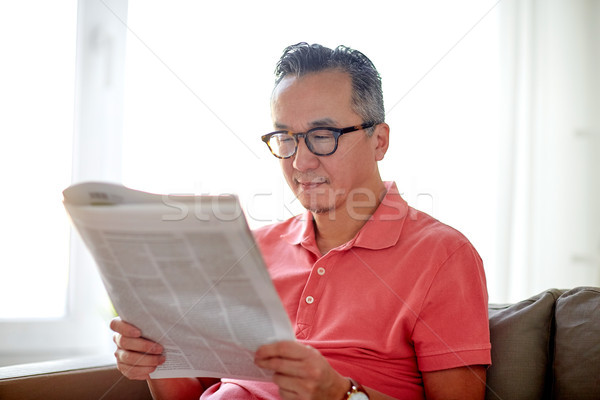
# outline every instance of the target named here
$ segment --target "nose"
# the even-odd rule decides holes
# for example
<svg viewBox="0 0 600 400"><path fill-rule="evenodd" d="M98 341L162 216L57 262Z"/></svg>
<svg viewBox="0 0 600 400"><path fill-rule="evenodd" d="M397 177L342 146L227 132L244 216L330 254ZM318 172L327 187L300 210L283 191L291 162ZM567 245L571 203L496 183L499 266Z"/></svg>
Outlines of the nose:
<svg viewBox="0 0 600 400"><path fill-rule="evenodd" d="M298 138L298 147L296 153L293 157L293 166L296 170L301 171L305 171L318 168L319 161L318 156L314 155L308 148L305 142L304 138Z"/></svg>

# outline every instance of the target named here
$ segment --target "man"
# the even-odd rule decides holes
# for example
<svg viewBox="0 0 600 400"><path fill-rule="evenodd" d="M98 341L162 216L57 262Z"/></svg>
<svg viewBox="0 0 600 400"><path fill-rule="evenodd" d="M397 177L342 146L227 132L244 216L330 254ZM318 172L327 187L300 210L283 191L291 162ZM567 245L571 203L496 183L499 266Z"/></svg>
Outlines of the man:
<svg viewBox="0 0 600 400"><path fill-rule="evenodd" d="M341 46L333 50L317 45L300 43L286 49L276 68L276 82L271 101L272 118L276 131L262 137L279 161L287 183L308 212L284 222L259 229L255 234L276 288L295 328L297 341L268 344L258 349L254 359L258 366L274 371L273 383L221 379L174 379L152 380L148 376L164 359L161 345L146 340L136 328L118 319L111 323L118 349L115 353L119 369L130 379L147 379L156 398L259 399L483 399L485 394L485 369L490 363L490 350L485 279L481 260L469 242L455 230L408 206L398 193L395 184L382 181L377 164L385 155L389 142L389 126L385 123L380 77L370 60L360 52Z"/></svg>

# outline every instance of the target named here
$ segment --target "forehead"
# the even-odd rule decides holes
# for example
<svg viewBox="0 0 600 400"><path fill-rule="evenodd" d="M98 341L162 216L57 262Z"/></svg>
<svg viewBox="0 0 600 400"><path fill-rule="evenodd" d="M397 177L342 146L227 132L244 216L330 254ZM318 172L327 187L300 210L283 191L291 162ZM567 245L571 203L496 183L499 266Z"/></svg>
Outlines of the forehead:
<svg viewBox="0 0 600 400"><path fill-rule="evenodd" d="M274 89L271 101L272 116L275 123L287 124L292 122L320 120L329 119L338 121L344 119L349 113L353 114L352 105L352 88L350 74L336 70L329 70L305 75L300 77L292 76L285 77Z"/></svg>

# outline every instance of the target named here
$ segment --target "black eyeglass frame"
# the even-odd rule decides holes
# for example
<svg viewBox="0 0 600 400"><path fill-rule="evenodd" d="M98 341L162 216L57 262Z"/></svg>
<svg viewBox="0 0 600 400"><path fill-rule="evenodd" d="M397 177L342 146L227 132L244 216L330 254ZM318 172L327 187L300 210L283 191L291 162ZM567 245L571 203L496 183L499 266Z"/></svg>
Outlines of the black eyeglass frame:
<svg viewBox="0 0 600 400"><path fill-rule="evenodd" d="M275 131L261 136L261 140L266 144L273 155L280 159L285 159L293 157L297 153L299 138L304 138L307 148L314 154L318 156L328 156L333 154L337 150L339 137L345 134L361 130L371 128L379 123L373 122L366 122L360 125L357 125L344 128L322 127L316 127L304 132L295 132L283 130ZM306 140L307 137L312 131L325 130L333 132L335 143L333 150L331 152L320 154L315 151L312 146L310 140ZM272 136L278 134L287 134L293 138L295 143L295 148L293 153L286 157L282 157L274 153L269 143Z"/></svg>

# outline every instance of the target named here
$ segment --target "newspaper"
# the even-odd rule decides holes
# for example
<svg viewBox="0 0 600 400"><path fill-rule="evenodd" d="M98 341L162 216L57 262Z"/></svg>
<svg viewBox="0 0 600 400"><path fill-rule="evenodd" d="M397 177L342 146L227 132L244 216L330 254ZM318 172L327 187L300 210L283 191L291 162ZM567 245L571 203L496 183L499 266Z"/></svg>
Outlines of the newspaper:
<svg viewBox="0 0 600 400"><path fill-rule="evenodd" d="M253 361L255 350L264 343L294 339L293 329L266 269L259 250L248 227L237 196L180 196L151 194L108 183L88 182L71 186L64 191L64 204L72 222L95 259L108 294L121 318L139 328L143 336L164 345L166 361L151 374L151 378L197 377L222 377L261 380L270 380L271 373L255 366Z"/></svg>

